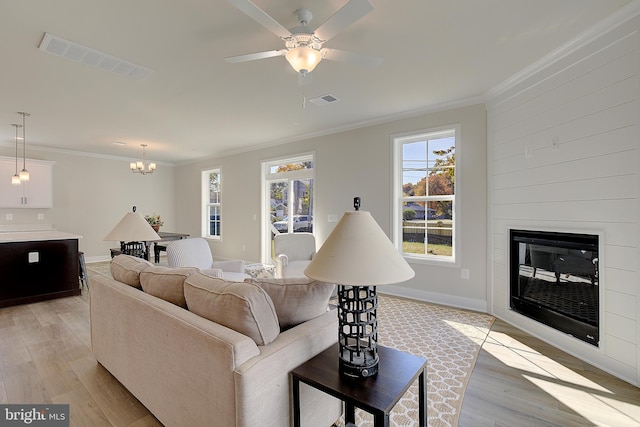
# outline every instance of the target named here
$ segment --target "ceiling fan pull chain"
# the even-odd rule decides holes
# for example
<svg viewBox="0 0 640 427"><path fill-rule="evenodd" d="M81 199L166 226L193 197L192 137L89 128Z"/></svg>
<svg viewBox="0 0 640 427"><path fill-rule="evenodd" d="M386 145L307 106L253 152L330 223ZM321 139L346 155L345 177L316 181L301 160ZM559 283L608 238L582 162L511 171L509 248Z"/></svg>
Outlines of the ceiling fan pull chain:
<svg viewBox="0 0 640 427"><path fill-rule="evenodd" d="M303 110L306 109L306 98L305 93L304 86L301 86L302 98L302 108Z"/></svg>

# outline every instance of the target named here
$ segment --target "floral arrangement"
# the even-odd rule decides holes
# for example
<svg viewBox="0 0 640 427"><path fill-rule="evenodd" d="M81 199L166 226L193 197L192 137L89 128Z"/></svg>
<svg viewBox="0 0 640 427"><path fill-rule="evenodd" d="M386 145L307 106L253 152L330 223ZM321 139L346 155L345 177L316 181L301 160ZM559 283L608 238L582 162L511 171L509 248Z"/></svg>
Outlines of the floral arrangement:
<svg viewBox="0 0 640 427"><path fill-rule="evenodd" d="M161 217L161 216L154 213L152 214L154 215L145 215L145 220L152 226L163 226L164 222Z"/></svg>

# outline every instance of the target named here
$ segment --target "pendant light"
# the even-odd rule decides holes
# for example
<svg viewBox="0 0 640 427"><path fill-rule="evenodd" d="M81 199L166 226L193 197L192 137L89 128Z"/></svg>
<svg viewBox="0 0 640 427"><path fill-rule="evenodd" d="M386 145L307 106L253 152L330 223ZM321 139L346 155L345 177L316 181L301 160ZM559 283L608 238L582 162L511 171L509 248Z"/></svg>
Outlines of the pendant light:
<svg viewBox="0 0 640 427"><path fill-rule="evenodd" d="M23 169L20 171L19 176L20 181L29 181L30 175L26 167L26 147L25 124L25 120L26 116L30 116L30 113L22 112L18 112L18 114L22 115L22 131L23 137L22 135L23 143Z"/></svg>
<svg viewBox="0 0 640 427"><path fill-rule="evenodd" d="M11 182L14 185L18 185L21 183L19 174L18 173L18 147L19 129L23 126L19 124L13 124L11 125L15 127L15 173L12 177Z"/></svg>

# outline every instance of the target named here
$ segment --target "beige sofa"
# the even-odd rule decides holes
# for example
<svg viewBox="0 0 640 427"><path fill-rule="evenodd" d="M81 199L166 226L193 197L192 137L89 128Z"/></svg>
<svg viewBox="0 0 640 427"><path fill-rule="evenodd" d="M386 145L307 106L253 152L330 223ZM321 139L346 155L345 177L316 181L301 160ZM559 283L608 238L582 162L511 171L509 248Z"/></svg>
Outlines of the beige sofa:
<svg viewBox="0 0 640 427"><path fill-rule="evenodd" d="M121 255L112 261L111 272L115 279L99 276L93 277L90 292L90 311L92 348L97 361L110 372L166 426L271 426L291 426L290 371L337 341L337 322L335 310L323 311L320 315L282 331L273 331L273 317L280 314L267 294L256 291L257 283L231 283L205 275L195 269L172 270L155 267L141 260ZM338 419L342 410L340 402L305 385L301 390L303 426L328 426ZM221 303L227 308L236 304L244 311L248 306L254 313L250 322L239 323L238 329L249 327L266 341L258 346L256 339L203 317L178 305L185 300L187 305L201 305L195 310L211 317L222 316L220 322L234 325L229 319L233 314L211 310ZM168 282L177 283L182 274L183 288L163 286ZM255 328L255 322L269 325ZM137 288L142 284L149 293ZM247 294L238 299L238 292ZM220 300L221 295L232 300Z"/></svg>

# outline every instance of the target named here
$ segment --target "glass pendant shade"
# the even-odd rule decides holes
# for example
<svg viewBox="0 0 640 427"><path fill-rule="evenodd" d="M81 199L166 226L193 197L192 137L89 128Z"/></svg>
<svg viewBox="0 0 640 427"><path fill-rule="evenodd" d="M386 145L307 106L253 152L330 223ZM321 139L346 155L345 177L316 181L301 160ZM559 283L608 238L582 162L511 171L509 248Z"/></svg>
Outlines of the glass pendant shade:
<svg viewBox="0 0 640 427"><path fill-rule="evenodd" d="M17 185L21 184L20 175L19 177L18 170L18 140L19 138L18 133L18 129L22 127L22 125L18 124L13 124L11 125L15 127L15 172L11 179L12 186L13 185Z"/></svg>
<svg viewBox="0 0 640 427"><path fill-rule="evenodd" d="M285 55L287 60L296 72L300 72L305 74L313 71L322 58L320 52L310 47L302 46L300 47L292 48L287 51Z"/></svg>
<svg viewBox="0 0 640 427"><path fill-rule="evenodd" d="M20 181L24 182L25 181L29 181L30 175L26 167L26 125L25 120L26 116L30 116L30 113L22 112L18 112L22 117L23 124L22 125L22 129L23 151L23 169L20 171L19 176Z"/></svg>

